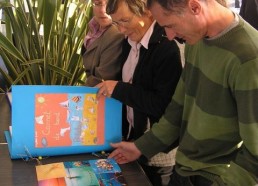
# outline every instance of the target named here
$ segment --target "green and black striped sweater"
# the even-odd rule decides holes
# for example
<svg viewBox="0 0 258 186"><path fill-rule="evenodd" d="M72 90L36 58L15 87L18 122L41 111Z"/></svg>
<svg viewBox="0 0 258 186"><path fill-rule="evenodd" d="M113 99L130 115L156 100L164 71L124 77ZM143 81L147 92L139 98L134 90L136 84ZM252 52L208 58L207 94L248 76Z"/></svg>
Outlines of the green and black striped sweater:
<svg viewBox="0 0 258 186"><path fill-rule="evenodd" d="M154 125L151 131L146 134L135 142L136 145L145 156L149 158L158 152L166 149L177 139L179 139L179 145L176 157L176 170L181 176L194 175L201 175L214 181L214 185L232 185L236 186L251 185L255 185L258 181L258 32L240 18L238 25L223 35L218 38L210 40L203 40L192 46L186 46L185 53L186 63L175 93L172 100L160 122Z"/></svg>

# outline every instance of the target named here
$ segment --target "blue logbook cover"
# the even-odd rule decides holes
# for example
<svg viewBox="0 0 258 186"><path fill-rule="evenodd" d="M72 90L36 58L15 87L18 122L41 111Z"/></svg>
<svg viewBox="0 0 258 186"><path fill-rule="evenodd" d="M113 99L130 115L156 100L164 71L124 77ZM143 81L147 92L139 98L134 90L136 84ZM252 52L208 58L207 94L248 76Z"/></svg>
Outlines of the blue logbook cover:
<svg viewBox="0 0 258 186"><path fill-rule="evenodd" d="M5 135L9 146L10 155L12 159L37 157L40 156L48 156L63 155L85 153L107 150L111 150L110 142L120 142L122 138L121 130L122 120L122 104L117 100L110 98L103 97L96 99L97 88L80 86L57 86L35 85L16 85L12 87L12 122L11 131L5 131Z"/></svg>

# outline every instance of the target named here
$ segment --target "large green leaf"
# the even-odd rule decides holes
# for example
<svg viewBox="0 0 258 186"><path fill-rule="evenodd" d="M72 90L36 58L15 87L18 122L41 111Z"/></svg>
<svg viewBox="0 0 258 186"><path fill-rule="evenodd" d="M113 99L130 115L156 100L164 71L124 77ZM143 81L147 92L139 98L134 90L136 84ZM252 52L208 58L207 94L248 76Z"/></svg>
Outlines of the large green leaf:
<svg viewBox="0 0 258 186"><path fill-rule="evenodd" d="M20 52L13 44L11 41L9 41L7 37L5 37L0 31L0 44L1 48L2 48L8 51L8 53L9 53L15 57L19 60L25 62L26 60Z"/></svg>
<svg viewBox="0 0 258 186"><path fill-rule="evenodd" d="M0 73L5 80L7 88L10 89L12 84L41 84L64 85L78 85L84 82L86 76L83 67L81 54L79 54L83 41L85 35L87 31L87 22L91 19L92 11L90 1L72 0L14 0L14 5L7 0L4 2L0 2L0 7L5 13L5 18L1 23L5 23L6 35L0 33L0 54L8 70L8 73L1 68Z"/></svg>

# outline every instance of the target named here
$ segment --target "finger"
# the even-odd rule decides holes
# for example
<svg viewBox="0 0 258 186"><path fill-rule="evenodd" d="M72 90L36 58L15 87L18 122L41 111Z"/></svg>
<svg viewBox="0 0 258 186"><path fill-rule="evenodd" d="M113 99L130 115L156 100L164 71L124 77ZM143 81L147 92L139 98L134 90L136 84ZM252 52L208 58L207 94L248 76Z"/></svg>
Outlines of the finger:
<svg viewBox="0 0 258 186"><path fill-rule="evenodd" d="M111 96L114 90L117 83L117 81L107 81L107 83L105 85L107 89L108 95L110 95Z"/></svg>
<svg viewBox="0 0 258 186"><path fill-rule="evenodd" d="M99 88L103 87L103 82L100 83L95 86L95 87Z"/></svg>
<svg viewBox="0 0 258 186"><path fill-rule="evenodd" d="M118 157L119 153L120 154L119 150L115 150L109 154L108 158L114 158Z"/></svg>
<svg viewBox="0 0 258 186"><path fill-rule="evenodd" d="M98 100L101 96L105 96L106 95L105 90L106 89L102 86L103 87L100 87L97 93L97 98Z"/></svg>
<svg viewBox="0 0 258 186"><path fill-rule="evenodd" d="M122 142L118 142L120 143L110 143L111 147L116 148L117 148L121 147L122 149Z"/></svg>
<svg viewBox="0 0 258 186"><path fill-rule="evenodd" d="M97 92L97 96L96 94L97 100L101 98L100 97L103 95L99 92Z"/></svg>
<svg viewBox="0 0 258 186"><path fill-rule="evenodd" d="M120 158L115 161L119 164L125 164L130 162L126 159L124 158Z"/></svg>
<svg viewBox="0 0 258 186"><path fill-rule="evenodd" d="M120 164L124 164L130 162L130 160L126 158L126 157L121 154L120 153L118 160L118 161Z"/></svg>

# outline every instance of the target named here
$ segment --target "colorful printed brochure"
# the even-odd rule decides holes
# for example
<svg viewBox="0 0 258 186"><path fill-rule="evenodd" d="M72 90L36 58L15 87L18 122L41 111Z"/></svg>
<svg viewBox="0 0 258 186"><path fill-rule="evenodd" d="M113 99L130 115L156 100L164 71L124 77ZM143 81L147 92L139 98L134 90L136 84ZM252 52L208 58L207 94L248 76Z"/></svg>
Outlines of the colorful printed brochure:
<svg viewBox="0 0 258 186"><path fill-rule="evenodd" d="M121 186L127 185L120 168L118 164L116 163L114 159L99 159L95 160L67 162L53 163L44 165L40 165L36 166L36 170L38 183L38 186L76 186Z"/></svg>
<svg viewBox="0 0 258 186"><path fill-rule="evenodd" d="M5 132L6 137L9 147L10 154L12 159L45 156L84 153L111 149L109 143L121 141L121 103L116 100L102 96L98 100L96 97L97 88L87 87L65 86L39 86L33 85L25 86L12 86L12 132L8 131Z"/></svg>

